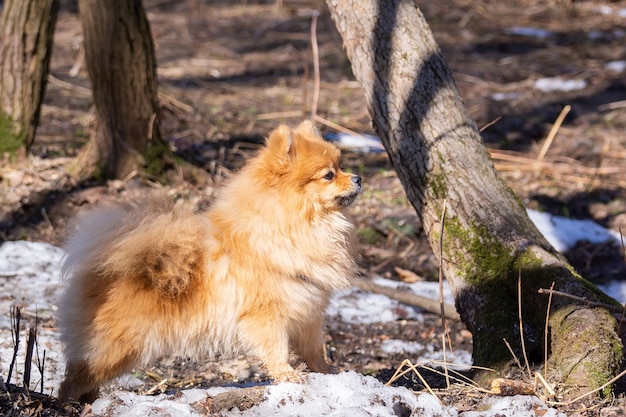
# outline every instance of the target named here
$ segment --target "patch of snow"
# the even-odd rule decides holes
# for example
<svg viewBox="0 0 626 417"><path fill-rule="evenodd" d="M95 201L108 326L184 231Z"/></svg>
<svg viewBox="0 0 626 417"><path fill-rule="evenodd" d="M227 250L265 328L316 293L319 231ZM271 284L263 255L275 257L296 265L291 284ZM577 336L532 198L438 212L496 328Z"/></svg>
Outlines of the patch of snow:
<svg viewBox="0 0 626 417"><path fill-rule="evenodd" d="M263 403L242 412L222 413L226 416L258 417L275 416L343 416L362 417L369 416L395 416L394 407L401 402L411 410L417 410L419 406L416 396L406 388L385 387L379 380L353 372L346 372L336 375L309 374L309 383L304 385L286 383L270 386L266 390L266 399ZM434 412L443 415L450 415L440 404ZM433 415L433 412L426 414L420 413L416 415Z"/></svg>
<svg viewBox="0 0 626 417"><path fill-rule="evenodd" d="M622 304L626 304L626 281L612 281L607 283L598 285L601 290Z"/></svg>
<svg viewBox="0 0 626 417"><path fill-rule="evenodd" d="M421 316L414 308L404 305L381 294L375 294L363 291L352 287L351 289L337 293L332 297L331 302L326 311L327 316L336 317L345 322L350 323L366 323L364 324L393 321L401 319L410 319L421 320Z"/></svg>
<svg viewBox="0 0 626 417"><path fill-rule="evenodd" d="M420 310L403 304L384 295L367 292L354 288L344 291L335 293L326 312L327 316L336 317L345 322L352 323L374 323L394 321L402 319L408 319L421 320ZM397 289L401 288L405 290L421 296L439 300L439 283L422 281L414 283L406 283L385 279L381 277L376 277L372 281L378 285ZM445 279L443 283L444 293L444 302L454 305L454 299L448 283Z"/></svg>
<svg viewBox="0 0 626 417"><path fill-rule="evenodd" d="M622 18L626 18L626 8L623 8L615 10L613 7L606 5L601 5L596 8L597 11L602 14L607 15L615 14L617 16Z"/></svg>
<svg viewBox="0 0 626 417"><path fill-rule="evenodd" d="M420 353L420 356L414 357L410 357L411 362L415 364L423 364L427 363L431 365L441 366L443 359L443 352L439 350L435 351L431 345L425 345L419 342L411 341L407 341L396 339L383 340L380 347L383 352L391 354L401 353L412 354ZM457 350L452 352L446 352L446 362L450 368L461 370L469 370L473 362L471 353L461 350Z"/></svg>
<svg viewBox="0 0 626 417"><path fill-rule="evenodd" d="M336 144L340 147L354 150L359 152L366 153L372 152L379 153L385 151L380 139L378 136L365 134L349 134L341 132L329 133L324 136L324 139L328 141Z"/></svg>
<svg viewBox="0 0 626 417"><path fill-rule="evenodd" d="M13 345L11 331L10 308L15 305L21 307L22 323L20 335L20 349L11 380L12 383L21 383L25 359L24 355L27 337L28 327L33 325L35 318L41 323L38 327L38 350L42 356L45 349L44 392L59 385L64 369L64 362L56 330L45 324L52 319L57 309L56 303L61 294L60 263L64 251L49 244L23 241L4 242L0 248L0 370L7 372L13 355ZM34 364L30 382L40 387L40 377L38 369Z"/></svg>
<svg viewBox="0 0 626 417"><path fill-rule="evenodd" d="M376 379L353 372L347 372L337 375L310 374L307 384L292 384L284 383L266 386L266 401L248 410L223 412L224 416L306 416L317 415L358 417L363 416L395 416L398 407L411 411L411 415L460 417L487 416L565 416L553 409L548 408L535 397L529 396L520 397L488 398L473 411L458 412L455 407L443 407L436 398L426 393L417 394L403 388L386 387ZM56 329L45 326L45 319L52 318L62 286L59 271L63 251L46 243L20 242L4 242L0 247L0 371L5 377L12 354L11 330L8 314L11 305L20 304L26 318L37 312L42 322L39 329L39 346L46 349L45 392L56 391L64 371L61 346ZM169 415L175 417L199 416L193 407L194 403L233 388L218 388L185 390L174 395L144 396L122 391L107 394L92 404L95 414L129 417ZM368 323L411 318L419 321L422 315L413 308L403 305L383 295L368 293L355 289L334 296L328 314L349 321ZM586 233L593 231L593 236L598 237L594 227L582 230L573 223L541 215L543 226L549 226L550 232L567 243L580 238L592 240ZM400 283L378 278L374 281L380 285L394 286L438 299L438 283L421 282L413 284ZM410 342L388 340L383 343L383 350L401 349L409 353L421 346ZM471 363L471 354L462 350L447 354L447 361L467 366ZM442 360L443 352L427 347L413 363ZM129 376L118 379L118 385L132 386L139 381ZM616 291L626 294L624 285L610 284L606 289L609 293ZM23 371L24 341L15 370ZM450 303L451 295L446 282L445 299ZM577 230L572 235L565 230L573 227ZM14 373L12 382L19 382L19 376ZM36 384L38 376L33 374L31 380ZM571 236L563 239L562 234Z"/></svg>
<svg viewBox="0 0 626 417"><path fill-rule="evenodd" d="M619 73L625 72L626 68L626 62L625 60L621 60L619 61L614 61L608 62L605 66L606 69L612 71Z"/></svg>
<svg viewBox="0 0 626 417"><path fill-rule="evenodd" d="M551 31L543 29L531 27L514 27L506 30L507 34L527 37L531 37L541 39L545 39L550 37L555 34Z"/></svg>
<svg viewBox="0 0 626 417"><path fill-rule="evenodd" d="M219 413L225 417L293 417L297 416L372 417L390 417L398 415L398 410L405 410L413 416L470 417L532 417L536 416L551 417L565 417L565 414L547 406L534 396L488 397L475 407L481 411L465 411L461 413L454 407L444 407L437 398L428 393L416 394L403 387L387 387L375 378L352 372L347 372L335 375L310 374L308 383L304 384L282 383L265 387L265 401L246 410L233 409ZM114 415L120 417L160 416L165 414L175 417L193 417L201 415L191 407L196 402L217 393L214 389L206 390L194 389L184 391L176 395L141 396L129 393L119 392L98 400L93 405L93 412L97 415Z"/></svg>
<svg viewBox="0 0 626 417"><path fill-rule="evenodd" d="M390 280L380 277L375 277L373 280L374 283L381 286L391 287L396 289L403 288L407 289L416 294L436 300L439 299L439 282L424 281L420 281L413 283L407 283L394 280ZM444 302L448 304L454 304L454 299L448 282L445 279L442 284L443 286Z"/></svg>
<svg viewBox="0 0 626 417"><path fill-rule="evenodd" d="M591 31L587 32L587 38L594 41L601 40L605 38L607 38L606 37L605 33L599 30L589 30Z"/></svg>
<svg viewBox="0 0 626 417"><path fill-rule="evenodd" d="M586 81L582 80L567 80L560 77L547 77L538 79L534 83L534 87L538 90L544 92L549 92L560 91L564 92L575 91L584 89L587 85Z"/></svg>
<svg viewBox="0 0 626 417"><path fill-rule="evenodd" d="M481 411L470 411L461 413L461 417L497 417L504 416L527 417L533 417L538 416L549 417L566 416L566 414L548 407L537 398L530 396L523 396L520 395L512 397L489 397L485 399L479 407Z"/></svg>
<svg viewBox="0 0 626 417"><path fill-rule="evenodd" d="M548 241L557 251L564 252L574 246L577 242L585 240L594 243L603 243L611 241L619 244L620 236L617 232L605 228L590 220L580 220L567 218L537 211L529 209L527 211L530 218Z"/></svg>
<svg viewBox="0 0 626 417"><path fill-rule="evenodd" d="M139 395L129 392L120 391L99 399L92 404L92 410L95 415L123 417L157 417L165 415L172 417L182 417L201 416L189 404L185 395L176 398L167 395L151 396Z"/></svg>
<svg viewBox="0 0 626 417"><path fill-rule="evenodd" d="M494 93L490 96L492 100L497 101L504 101L513 100L519 97L520 93L511 92L509 93Z"/></svg>

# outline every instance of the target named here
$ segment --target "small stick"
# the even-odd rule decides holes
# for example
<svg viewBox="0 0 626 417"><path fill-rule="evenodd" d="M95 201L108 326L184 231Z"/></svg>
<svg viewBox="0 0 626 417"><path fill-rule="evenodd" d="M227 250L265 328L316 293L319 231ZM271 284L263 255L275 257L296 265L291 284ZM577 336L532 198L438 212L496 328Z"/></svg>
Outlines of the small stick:
<svg viewBox="0 0 626 417"><path fill-rule="evenodd" d="M518 367L521 371L523 369L521 364L518 358L512 349L506 338L503 338L503 340L506 346L510 352Z"/></svg>
<svg viewBox="0 0 626 417"><path fill-rule="evenodd" d="M446 336L448 336L449 345L452 352L452 347L446 320L443 290L443 245L444 227L447 204L444 198L441 222L439 245L440 254L438 270L439 290L439 300L442 325L444 332L442 336L443 357L444 365L444 369L446 382L446 386L450 389L450 380L448 372L447 361Z"/></svg>
<svg viewBox="0 0 626 417"><path fill-rule="evenodd" d="M314 86L312 102L311 109L311 121L315 120L315 115L316 117L319 98L320 81L319 55L316 31L317 23L319 13L316 9L312 12L311 33L311 40L313 57L314 75Z"/></svg>
<svg viewBox="0 0 626 417"><path fill-rule="evenodd" d="M16 362L19 349L20 337L20 331L21 311L20 307L13 305L10 310L11 325L12 337L13 345L14 349L11 362L9 366L9 369L6 383L9 384L11 379L13 369Z"/></svg>
<svg viewBox="0 0 626 417"><path fill-rule="evenodd" d="M163 379L155 385L148 390L145 394L147 395L151 395L152 394L158 390L164 385L167 384L168 380L168 378L164 378L166 379Z"/></svg>
<svg viewBox="0 0 626 417"><path fill-rule="evenodd" d="M479 129L479 132L483 132L485 130L489 127L495 124L502 119L502 116L498 116L493 120L489 122L483 126Z"/></svg>
<svg viewBox="0 0 626 417"><path fill-rule="evenodd" d="M38 338L35 339L35 344L37 363L37 367L39 371L41 376L40 385L40 391L43 395L44 389L44 377L45 361L46 351L44 348L42 357L40 359L38 342ZM36 311L35 322L35 329L38 330L39 328L39 324L38 311Z"/></svg>
<svg viewBox="0 0 626 417"><path fill-rule="evenodd" d="M535 375L537 379L541 382L544 387L548 392L548 393L553 399L554 397L555 399L556 393L540 372L536 372Z"/></svg>
<svg viewBox="0 0 626 417"><path fill-rule="evenodd" d="M320 123L326 126L341 132L344 133L358 137L362 138L366 138L363 135L350 129L344 127L338 124L324 118L318 115L315 115L314 120L315 121Z"/></svg>
<svg viewBox="0 0 626 417"><path fill-rule="evenodd" d="M585 304L592 307L601 307L613 312L622 313L624 312L624 308L609 304L598 302L591 301L583 297L580 297L570 294L556 290L553 290L541 288L537 290L539 294L550 294L551 292L555 295L561 296L575 300Z"/></svg>
<svg viewBox="0 0 626 417"><path fill-rule="evenodd" d="M550 292L548 302L546 317L544 333L544 372L548 377L548 343L549 321L551 303L553 291L554 286L556 282L552 282L550 289Z"/></svg>
<svg viewBox="0 0 626 417"><path fill-rule="evenodd" d="M24 367L23 384L25 390L28 394L30 384L31 372L32 360L35 342L36 340L36 329L30 326L28 333L26 354Z"/></svg>
<svg viewBox="0 0 626 417"><path fill-rule="evenodd" d="M409 370L401 371L402 367L406 366L412 371L416 374L420 381L432 396L436 398L441 405L441 401L439 398L434 392L430 386L419 372L416 367L409 359L405 359L392 377L385 385L388 386L394 381L409 372L407 371Z"/></svg>
<svg viewBox="0 0 626 417"><path fill-rule="evenodd" d="M358 278L357 279L353 279L352 284L359 289L385 295L405 304L418 307L435 314L441 311L437 301L426 297L375 284L371 280ZM455 307L447 304L445 313L448 319L458 321L460 321L460 316L456 311Z"/></svg>
<svg viewBox="0 0 626 417"><path fill-rule="evenodd" d="M44 375L45 365L46 355L46 351L44 348L42 358L40 365L40 367L38 362L38 366L41 374L41 378L40 391L43 395L44 391Z"/></svg>
<svg viewBox="0 0 626 417"><path fill-rule="evenodd" d="M562 110L557 118L548 135L546 141L543 146L537 158L537 162L541 162L544 158L548 151L556 135L566 116L571 110L571 105L566 105Z"/></svg>
<svg viewBox="0 0 626 417"><path fill-rule="evenodd" d="M624 242L624 237L622 232L621 225L619 228L621 245L623 253L625 259L626 261L626 248ZM619 322L620 326L621 326L624 320L626 312L626 309L622 309Z"/></svg>
<svg viewBox="0 0 626 417"><path fill-rule="evenodd" d="M522 313L522 306L521 285L521 265L518 270L518 312L520 335L522 351L525 362L526 367L528 374L529 380L532 380L532 373L530 369L529 363L526 352L525 345L523 326Z"/></svg>

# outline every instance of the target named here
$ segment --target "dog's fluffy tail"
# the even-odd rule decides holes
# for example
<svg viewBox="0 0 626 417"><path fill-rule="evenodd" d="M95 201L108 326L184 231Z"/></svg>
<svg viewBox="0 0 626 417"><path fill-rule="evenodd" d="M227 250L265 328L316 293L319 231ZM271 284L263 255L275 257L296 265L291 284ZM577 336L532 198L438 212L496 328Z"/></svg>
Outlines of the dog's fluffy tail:
<svg viewBox="0 0 626 417"><path fill-rule="evenodd" d="M167 198L152 198L140 200L131 200L98 208L81 217L75 227L75 232L65 246L66 255L63 267L63 276L78 279L133 279L162 292L162 296L177 297L188 289L193 279L197 278L204 270L204 254L203 245L209 231L209 222L205 217L173 205Z"/></svg>

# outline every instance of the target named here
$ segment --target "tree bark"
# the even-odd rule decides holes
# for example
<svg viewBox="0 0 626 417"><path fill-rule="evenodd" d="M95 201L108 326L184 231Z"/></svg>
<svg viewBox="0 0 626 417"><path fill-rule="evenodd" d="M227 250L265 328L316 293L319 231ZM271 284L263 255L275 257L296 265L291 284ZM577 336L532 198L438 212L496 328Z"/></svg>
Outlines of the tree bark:
<svg viewBox="0 0 626 417"><path fill-rule="evenodd" d="M121 178L134 171L146 170L151 174L157 175L163 170L163 160L167 148L161 136L158 121L158 97L155 54L149 25L141 0L79 0L80 19L83 27L86 64L92 87L95 112L95 128L91 138L69 170L78 177L94 176L98 178Z"/></svg>
<svg viewBox="0 0 626 417"><path fill-rule="evenodd" d="M562 386L577 386L568 395L600 386L616 374L622 355L622 346L616 330L616 321L607 309L588 307L568 298L553 298L549 316L550 336L549 346L544 346L543 337L547 313L547 295L538 294L538 289L550 287L592 300L614 303L592 285L581 278L549 244L530 220L521 202L495 171L477 128L461 100L450 72L423 16L414 2L395 0L327 0L334 21L341 35L355 75L364 89L374 128L380 136L410 201L421 219L433 251L443 262L444 273L450 284L461 318L473 335L475 364L502 370L512 358L502 339L510 343L518 357L523 358L518 315L518 280L520 276L524 343L529 360L541 363L545 351L551 352L548 377Z"/></svg>
<svg viewBox="0 0 626 417"><path fill-rule="evenodd" d="M36 128L39 121L41 104L44 94L53 42L53 36L59 4L59 0L5 0L0 25L0 108L0 123L3 127L2 142L0 150L13 151L20 147L30 148L34 140Z"/></svg>

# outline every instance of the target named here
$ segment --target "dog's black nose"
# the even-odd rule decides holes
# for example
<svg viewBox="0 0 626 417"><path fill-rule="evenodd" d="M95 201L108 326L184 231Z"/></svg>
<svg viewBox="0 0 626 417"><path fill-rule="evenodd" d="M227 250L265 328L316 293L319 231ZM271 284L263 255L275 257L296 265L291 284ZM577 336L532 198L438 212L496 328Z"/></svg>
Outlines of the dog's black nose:
<svg viewBox="0 0 626 417"><path fill-rule="evenodd" d="M359 188L361 188L361 177L357 175L353 175L351 178L351 181L357 185L358 185Z"/></svg>

